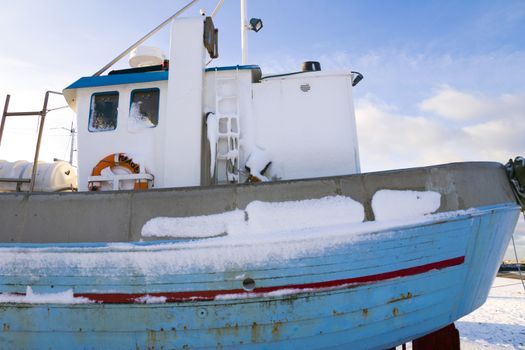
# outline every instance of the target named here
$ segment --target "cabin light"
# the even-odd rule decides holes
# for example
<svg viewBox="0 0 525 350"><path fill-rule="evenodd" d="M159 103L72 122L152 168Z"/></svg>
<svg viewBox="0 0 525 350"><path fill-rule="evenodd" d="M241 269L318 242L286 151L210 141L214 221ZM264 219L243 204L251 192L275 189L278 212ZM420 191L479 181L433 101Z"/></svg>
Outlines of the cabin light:
<svg viewBox="0 0 525 350"><path fill-rule="evenodd" d="M253 32L257 32L260 31L263 27L263 23L261 19L257 18L251 18L249 22L249 29L255 31Z"/></svg>

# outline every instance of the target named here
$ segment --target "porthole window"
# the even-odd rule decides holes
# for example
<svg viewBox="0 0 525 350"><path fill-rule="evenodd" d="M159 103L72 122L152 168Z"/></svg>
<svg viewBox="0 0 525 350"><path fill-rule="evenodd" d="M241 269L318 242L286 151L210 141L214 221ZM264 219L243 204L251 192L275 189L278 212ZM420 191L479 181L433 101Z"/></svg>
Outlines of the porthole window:
<svg viewBox="0 0 525 350"><path fill-rule="evenodd" d="M103 93L97 93L92 95L88 130L91 132L110 131L116 129L117 125L118 108L119 96L118 92L105 92Z"/></svg>
<svg viewBox="0 0 525 350"><path fill-rule="evenodd" d="M128 122L128 131L137 131L143 129L156 127L158 125L159 113L159 102L160 90L157 88L152 89L134 90L131 94L131 101Z"/></svg>

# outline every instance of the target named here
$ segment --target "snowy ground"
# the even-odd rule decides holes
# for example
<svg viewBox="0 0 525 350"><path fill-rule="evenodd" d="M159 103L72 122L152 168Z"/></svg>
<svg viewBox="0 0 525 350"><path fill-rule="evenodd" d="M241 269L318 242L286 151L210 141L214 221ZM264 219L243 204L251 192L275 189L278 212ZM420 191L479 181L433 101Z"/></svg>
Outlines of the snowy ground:
<svg viewBox="0 0 525 350"><path fill-rule="evenodd" d="M461 350L498 350L502 349L509 350L525 350L525 292L520 281L516 279L498 277L494 283L487 301L483 306L472 313L464 317L455 323L460 332L461 344ZM409 350L413 349L410 342L406 348ZM403 349L399 345L398 350Z"/></svg>
<svg viewBox="0 0 525 350"><path fill-rule="evenodd" d="M474 312L459 320L456 325L460 332L461 340L461 348L466 350L481 349L525 349L525 292L520 281L516 279L504 278L498 277L495 282L492 288L487 301L483 306Z"/></svg>

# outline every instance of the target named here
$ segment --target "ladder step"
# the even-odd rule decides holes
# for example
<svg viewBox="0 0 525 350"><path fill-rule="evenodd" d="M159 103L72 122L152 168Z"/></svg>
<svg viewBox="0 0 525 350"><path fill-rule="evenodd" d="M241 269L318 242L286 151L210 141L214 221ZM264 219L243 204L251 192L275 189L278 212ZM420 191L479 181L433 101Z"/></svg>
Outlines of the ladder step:
<svg viewBox="0 0 525 350"><path fill-rule="evenodd" d="M227 113L216 113L217 119L238 119L239 117L237 113L231 113L225 114Z"/></svg>
<svg viewBox="0 0 525 350"><path fill-rule="evenodd" d="M222 154L218 154L216 158L219 161L223 160L227 161L232 159L234 160L239 158L236 156L231 156L227 154L226 155Z"/></svg>
<svg viewBox="0 0 525 350"><path fill-rule="evenodd" d="M240 83L238 70L234 75L230 74L225 74L215 75L216 88L215 95L215 114L218 121L217 134L217 139L224 148L222 153L219 149L216 155L217 162L226 166L226 181L231 183L240 181L239 171L240 157L240 149L239 151L240 138L239 121L240 123L239 87ZM228 112L227 105L237 104L232 112Z"/></svg>

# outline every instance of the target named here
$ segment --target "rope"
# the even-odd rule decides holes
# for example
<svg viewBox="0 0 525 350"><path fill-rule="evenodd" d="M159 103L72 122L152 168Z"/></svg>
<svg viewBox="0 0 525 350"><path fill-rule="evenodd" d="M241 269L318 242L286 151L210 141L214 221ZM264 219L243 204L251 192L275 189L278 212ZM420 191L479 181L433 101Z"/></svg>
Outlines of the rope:
<svg viewBox="0 0 525 350"><path fill-rule="evenodd" d="M511 286L519 285L520 283L518 282L516 283L506 284L504 285L492 286L493 290L495 288L501 288Z"/></svg>
<svg viewBox="0 0 525 350"><path fill-rule="evenodd" d="M520 280L524 290L525 290L525 281L524 281L521 269L521 266L519 261L516 247L514 237L514 233L512 236L512 242L516 260L518 271L520 278ZM524 221L525 219L525 212L524 214Z"/></svg>
<svg viewBox="0 0 525 350"><path fill-rule="evenodd" d="M521 206L523 211L525 211L525 158L521 157L516 157L514 161L511 158L505 166L507 171L507 174L517 201Z"/></svg>
<svg viewBox="0 0 525 350"><path fill-rule="evenodd" d="M510 183L517 201L520 205L525 221L525 158L521 157L516 157L513 162L511 158L508 163L505 165ZM524 281L518 256L514 238L514 233L511 238L512 238L512 242L517 265L518 271L523 288L525 291L525 281Z"/></svg>

